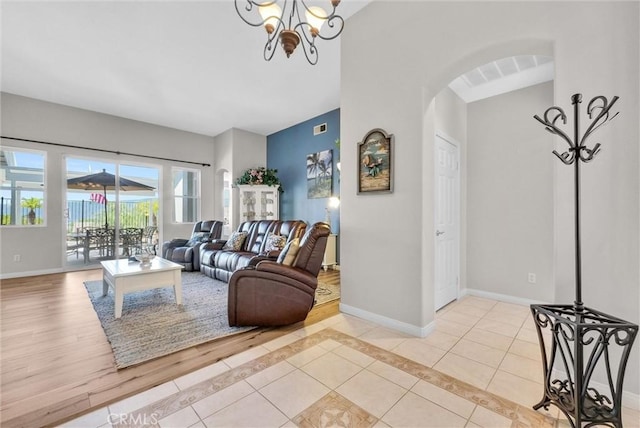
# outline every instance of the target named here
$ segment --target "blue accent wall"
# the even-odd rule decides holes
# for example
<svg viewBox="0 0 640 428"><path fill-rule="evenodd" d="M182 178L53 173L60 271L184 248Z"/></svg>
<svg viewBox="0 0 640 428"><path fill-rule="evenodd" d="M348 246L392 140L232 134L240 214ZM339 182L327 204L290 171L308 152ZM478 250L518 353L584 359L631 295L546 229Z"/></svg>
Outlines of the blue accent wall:
<svg viewBox="0 0 640 428"><path fill-rule="evenodd" d="M340 137L340 109L334 110L273 134L267 136L267 167L277 169L284 191L281 195L280 202L280 219L285 220L301 219L311 224L320 221L325 221L328 198L317 198L309 199L307 193L307 180L306 159L307 155L326 150L332 150L333 160L332 181L333 196L339 196L339 173L336 165L340 158L339 149L334 142ZM339 234L339 208L331 210L331 219L332 233ZM323 123L327 123L327 132L313 136L313 127Z"/></svg>

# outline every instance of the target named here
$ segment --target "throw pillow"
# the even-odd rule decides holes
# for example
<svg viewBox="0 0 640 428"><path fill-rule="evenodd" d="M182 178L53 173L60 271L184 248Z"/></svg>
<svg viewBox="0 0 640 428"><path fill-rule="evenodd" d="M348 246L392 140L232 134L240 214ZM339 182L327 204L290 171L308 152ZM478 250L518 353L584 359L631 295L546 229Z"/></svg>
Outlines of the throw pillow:
<svg viewBox="0 0 640 428"><path fill-rule="evenodd" d="M222 249L225 250L239 251L242 247L245 240L249 232L233 232L232 234L225 244Z"/></svg>
<svg viewBox="0 0 640 428"><path fill-rule="evenodd" d="M283 249L286 243L286 238L287 237L271 233L270 233L266 239L265 248L265 252L268 253L272 251L279 251Z"/></svg>
<svg viewBox="0 0 640 428"><path fill-rule="evenodd" d="M210 237L210 233L208 232L197 232L192 235L191 239L187 242L186 246L194 246L198 244L203 243L208 241Z"/></svg>
<svg viewBox="0 0 640 428"><path fill-rule="evenodd" d="M298 253L299 249L299 239L296 238L289 242L284 248L278 257L277 262L283 264L291 266L294 262Z"/></svg>

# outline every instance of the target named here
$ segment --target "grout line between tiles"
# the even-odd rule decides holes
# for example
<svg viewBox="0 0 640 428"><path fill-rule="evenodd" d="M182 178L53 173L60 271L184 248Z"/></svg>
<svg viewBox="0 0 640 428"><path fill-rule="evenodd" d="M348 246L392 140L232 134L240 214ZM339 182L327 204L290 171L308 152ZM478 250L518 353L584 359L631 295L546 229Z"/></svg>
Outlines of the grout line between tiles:
<svg viewBox="0 0 640 428"><path fill-rule="evenodd" d="M312 347L328 339L332 339L350 348L405 372L474 403L517 422L522 426L538 426L550 423L549 419L541 414L489 392L465 383L450 376L354 337L330 328L326 328L294 342L197 384L135 411L131 413L132 417L155 414L159 420L252 375L260 372L294 355Z"/></svg>

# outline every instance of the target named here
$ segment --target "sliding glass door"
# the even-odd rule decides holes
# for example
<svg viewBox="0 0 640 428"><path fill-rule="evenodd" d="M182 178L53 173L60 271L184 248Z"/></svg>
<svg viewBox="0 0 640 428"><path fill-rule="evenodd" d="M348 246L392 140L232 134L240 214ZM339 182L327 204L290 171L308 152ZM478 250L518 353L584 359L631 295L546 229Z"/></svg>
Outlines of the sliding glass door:
<svg viewBox="0 0 640 428"><path fill-rule="evenodd" d="M159 168L153 166L118 163L96 159L73 157L66 157L66 227L65 258L67 267L77 267L97 265L102 260L135 256L144 252L154 252L157 246L159 202L158 192L159 184Z"/></svg>
<svg viewBox="0 0 640 428"><path fill-rule="evenodd" d="M157 250L158 238L159 194L159 169L155 167L136 165L121 164L119 170L121 182L119 197L118 223L120 235L119 240L121 247L119 253L121 257L129 257L144 253L155 254Z"/></svg>

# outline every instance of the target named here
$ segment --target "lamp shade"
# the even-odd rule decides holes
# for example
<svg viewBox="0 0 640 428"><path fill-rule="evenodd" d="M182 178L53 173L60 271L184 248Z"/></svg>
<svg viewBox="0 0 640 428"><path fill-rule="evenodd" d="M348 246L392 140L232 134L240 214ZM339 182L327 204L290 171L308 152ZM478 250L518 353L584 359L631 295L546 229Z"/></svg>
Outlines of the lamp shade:
<svg viewBox="0 0 640 428"><path fill-rule="evenodd" d="M274 2L268 5L264 6L259 6L259 12L264 22L264 25L268 32L272 32L278 25L279 20L282 14L282 11L279 5ZM268 28L271 27L271 30Z"/></svg>
<svg viewBox="0 0 640 428"><path fill-rule="evenodd" d="M316 6L313 6L308 8L305 12L306 17L307 21L313 29L314 29L318 32L320 32L322 26L326 19L327 15L326 11L320 7Z"/></svg>
<svg viewBox="0 0 640 428"><path fill-rule="evenodd" d="M340 204L340 200L339 198L334 196L335 197L330 197L328 201L328 208L333 209L337 208Z"/></svg>

